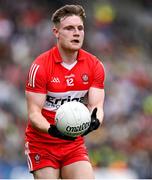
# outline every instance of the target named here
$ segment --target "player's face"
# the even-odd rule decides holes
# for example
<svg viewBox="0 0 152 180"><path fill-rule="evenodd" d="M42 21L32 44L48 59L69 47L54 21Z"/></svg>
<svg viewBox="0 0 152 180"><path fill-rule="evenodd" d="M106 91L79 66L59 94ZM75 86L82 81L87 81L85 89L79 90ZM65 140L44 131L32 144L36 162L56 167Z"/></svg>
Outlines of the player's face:
<svg viewBox="0 0 152 180"><path fill-rule="evenodd" d="M83 43L84 37L84 27L83 22L79 16L77 16L73 15L73 16L66 17L62 19L61 20L60 24L56 30L55 29L55 34L58 40L58 45L63 49L67 50L76 51L81 48Z"/></svg>

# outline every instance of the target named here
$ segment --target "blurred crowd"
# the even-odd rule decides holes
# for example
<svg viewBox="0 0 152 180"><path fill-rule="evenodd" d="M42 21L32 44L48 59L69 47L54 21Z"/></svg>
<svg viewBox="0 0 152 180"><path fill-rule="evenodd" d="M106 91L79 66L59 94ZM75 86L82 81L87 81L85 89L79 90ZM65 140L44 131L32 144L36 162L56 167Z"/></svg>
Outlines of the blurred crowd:
<svg viewBox="0 0 152 180"><path fill-rule="evenodd" d="M106 74L105 89L106 95L104 107L105 114L104 118L104 122L101 128L86 137L86 141L91 159L93 165L95 169L101 168L116 169L130 169L136 173L138 178L152 178L152 128L151 124L152 120L152 27L152 0L137 0L133 1L129 0L115 0L73 1L64 1L60 0L54 1L44 0L43 2L39 0L11 0L0 0L0 178L9 178L12 168L19 165L26 166L26 160L24 154L24 133L27 121L27 115L24 91L26 78L28 69L31 63L37 55L49 49L55 44L55 40L51 30L52 25L50 19L52 13L59 7L65 4L81 4L87 10L86 32L84 48L97 56L104 63Z"/></svg>

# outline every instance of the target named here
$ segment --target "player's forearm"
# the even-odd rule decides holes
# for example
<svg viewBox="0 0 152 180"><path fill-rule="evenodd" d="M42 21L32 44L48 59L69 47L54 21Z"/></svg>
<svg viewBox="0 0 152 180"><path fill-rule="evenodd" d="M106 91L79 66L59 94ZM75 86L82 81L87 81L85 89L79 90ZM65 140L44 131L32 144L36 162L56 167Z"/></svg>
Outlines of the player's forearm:
<svg viewBox="0 0 152 180"><path fill-rule="evenodd" d="M44 117L41 113L37 112L32 112L34 113L30 113L29 116L30 121L32 126L33 127L39 131L47 133L50 126L50 124Z"/></svg>

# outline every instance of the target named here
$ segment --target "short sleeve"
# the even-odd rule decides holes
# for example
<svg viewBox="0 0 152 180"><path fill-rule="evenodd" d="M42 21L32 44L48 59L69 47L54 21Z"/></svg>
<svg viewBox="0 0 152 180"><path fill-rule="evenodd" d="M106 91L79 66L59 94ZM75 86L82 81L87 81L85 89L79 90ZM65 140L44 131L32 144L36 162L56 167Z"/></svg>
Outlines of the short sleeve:
<svg viewBox="0 0 152 180"><path fill-rule="evenodd" d="M94 76L93 81L91 87L94 87L103 89L104 88L105 74L104 66L100 60L98 59L97 58L95 63L94 70Z"/></svg>
<svg viewBox="0 0 152 180"><path fill-rule="evenodd" d="M44 66L41 62L41 58L37 58L32 64L29 70L26 83L26 91L30 91L38 93L46 93L47 78Z"/></svg>

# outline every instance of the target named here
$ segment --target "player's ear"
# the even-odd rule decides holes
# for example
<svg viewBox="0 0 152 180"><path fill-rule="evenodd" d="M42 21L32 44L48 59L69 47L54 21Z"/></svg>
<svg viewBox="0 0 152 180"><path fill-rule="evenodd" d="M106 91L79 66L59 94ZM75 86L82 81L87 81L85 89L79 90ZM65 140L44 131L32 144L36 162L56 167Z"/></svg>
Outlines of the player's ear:
<svg viewBox="0 0 152 180"><path fill-rule="evenodd" d="M54 26L52 30L54 35L55 35L56 39L57 38L59 37L59 33L58 28Z"/></svg>

